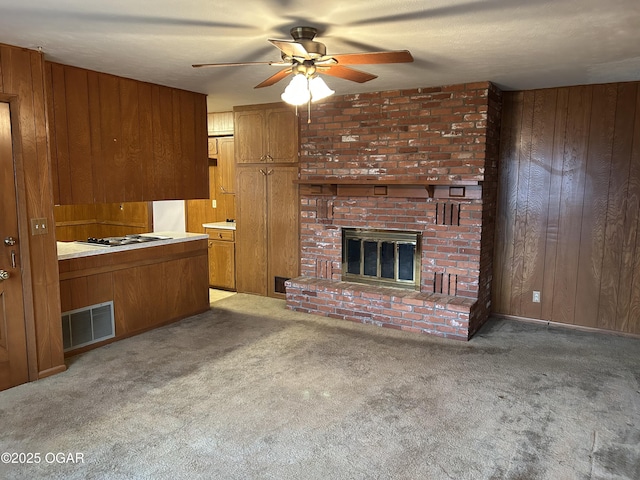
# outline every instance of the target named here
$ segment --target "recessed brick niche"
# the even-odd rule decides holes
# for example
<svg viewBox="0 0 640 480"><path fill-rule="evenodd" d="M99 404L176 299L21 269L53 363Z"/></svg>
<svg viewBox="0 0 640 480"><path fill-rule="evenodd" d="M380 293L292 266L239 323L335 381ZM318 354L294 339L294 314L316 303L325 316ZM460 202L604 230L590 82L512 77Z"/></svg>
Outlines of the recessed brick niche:
<svg viewBox="0 0 640 480"><path fill-rule="evenodd" d="M300 186L301 198L301 276L286 283L286 304L290 309L374 325L467 340L482 326L490 313L492 261L501 99L501 92L490 82L337 96L311 108L311 123L301 120ZM416 231L422 233L420 291L342 281L342 228L350 228Z"/></svg>

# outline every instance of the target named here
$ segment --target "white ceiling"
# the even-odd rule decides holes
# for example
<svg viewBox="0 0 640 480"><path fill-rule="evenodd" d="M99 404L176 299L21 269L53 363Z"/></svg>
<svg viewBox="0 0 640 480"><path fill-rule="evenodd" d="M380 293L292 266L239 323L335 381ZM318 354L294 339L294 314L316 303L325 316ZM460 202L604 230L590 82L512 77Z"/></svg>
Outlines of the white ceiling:
<svg viewBox="0 0 640 480"><path fill-rule="evenodd" d="M317 40L325 44L329 54L408 49L416 60L411 64L357 66L380 77L362 85L333 77L325 77L326 82L339 94L432 86L489 80L506 90L513 90L619 81L640 80L640 0L317 0L312 2L299 0L121 0L99 1L75 0L0 0L0 43L33 48L41 47L48 60L208 94L209 111L231 110L232 106L278 101L287 81L256 90L252 88L276 71L269 65L198 69L191 68L192 63L279 61L279 51L266 40L270 38L290 40L290 27L307 25L319 28Z"/></svg>

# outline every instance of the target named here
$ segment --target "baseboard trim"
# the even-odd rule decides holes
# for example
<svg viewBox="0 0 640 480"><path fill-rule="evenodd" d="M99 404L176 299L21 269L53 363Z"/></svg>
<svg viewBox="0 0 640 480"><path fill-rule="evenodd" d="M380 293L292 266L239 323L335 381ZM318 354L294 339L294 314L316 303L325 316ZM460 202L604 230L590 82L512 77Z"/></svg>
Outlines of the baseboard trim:
<svg viewBox="0 0 640 480"><path fill-rule="evenodd" d="M551 321L518 316L498 313L492 313L491 317L508 320L519 321L519 322L539 324L554 328L563 328L592 333L606 334L631 338L640 339L640 334L616 331L593 327L584 326Z"/></svg>
<svg viewBox="0 0 640 480"><path fill-rule="evenodd" d="M66 371L67 368L65 364L55 367L41 371L38 374L38 380Z"/></svg>

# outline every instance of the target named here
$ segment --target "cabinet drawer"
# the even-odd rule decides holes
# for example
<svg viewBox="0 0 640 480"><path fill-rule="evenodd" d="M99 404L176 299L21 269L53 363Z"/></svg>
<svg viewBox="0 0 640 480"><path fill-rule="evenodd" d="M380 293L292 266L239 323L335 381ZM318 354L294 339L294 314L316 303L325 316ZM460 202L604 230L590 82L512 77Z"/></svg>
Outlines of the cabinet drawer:
<svg viewBox="0 0 640 480"><path fill-rule="evenodd" d="M206 229L206 233L208 234L210 239L212 240L235 241L235 231L226 229Z"/></svg>

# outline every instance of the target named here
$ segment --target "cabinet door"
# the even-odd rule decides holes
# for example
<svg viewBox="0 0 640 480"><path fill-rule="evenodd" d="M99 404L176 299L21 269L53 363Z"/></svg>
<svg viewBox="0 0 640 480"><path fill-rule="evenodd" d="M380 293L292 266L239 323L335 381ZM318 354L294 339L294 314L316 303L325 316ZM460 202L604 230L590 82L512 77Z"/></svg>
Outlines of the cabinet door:
<svg viewBox="0 0 640 480"><path fill-rule="evenodd" d="M265 201L266 195L266 176L264 167L236 167L237 183L236 262L236 285L239 292L267 295L267 206Z"/></svg>
<svg viewBox="0 0 640 480"><path fill-rule="evenodd" d="M234 135L234 114L231 112L218 112L208 113L208 136L223 135Z"/></svg>
<svg viewBox="0 0 640 480"><path fill-rule="evenodd" d="M220 167L220 185L219 189L222 194L231 194L235 193L235 177L234 154L234 138L221 138L219 142L218 167Z"/></svg>
<svg viewBox="0 0 640 480"><path fill-rule="evenodd" d="M259 163L264 162L265 151L264 128L264 111L260 110L251 110L247 111L239 111L235 112L235 133L236 145L235 149L236 159L236 163Z"/></svg>
<svg viewBox="0 0 640 480"><path fill-rule="evenodd" d="M298 122L294 111L287 107L280 109L267 110L265 132L266 130L266 147L267 161L275 163L297 163L298 159Z"/></svg>
<svg viewBox="0 0 640 480"><path fill-rule="evenodd" d="M89 84L86 70L65 67L57 64L48 64L46 69L49 94L49 106L52 167L55 171L53 175L54 181L54 196L57 204L85 203L94 203L91 138L90 125Z"/></svg>
<svg viewBox="0 0 640 480"><path fill-rule="evenodd" d="M233 242L218 241L208 240L209 252L208 256L209 262L209 286L232 290L235 289L235 246Z"/></svg>
<svg viewBox="0 0 640 480"><path fill-rule="evenodd" d="M234 139L230 137L219 139L219 151L217 165L215 168L216 176L215 181L217 189L215 193L215 198L217 201L217 217L219 221L223 221L236 218L236 197L234 153Z"/></svg>
<svg viewBox="0 0 640 480"><path fill-rule="evenodd" d="M298 188L294 181L297 177L298 167L275 167L267 167L267 193L268 255L268 276L267 283L269 296L283 297L284 291L283 280L299 276L299 201Z"/></svg>

